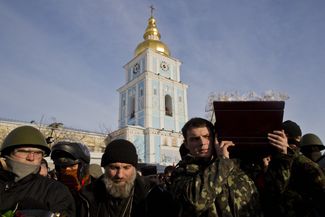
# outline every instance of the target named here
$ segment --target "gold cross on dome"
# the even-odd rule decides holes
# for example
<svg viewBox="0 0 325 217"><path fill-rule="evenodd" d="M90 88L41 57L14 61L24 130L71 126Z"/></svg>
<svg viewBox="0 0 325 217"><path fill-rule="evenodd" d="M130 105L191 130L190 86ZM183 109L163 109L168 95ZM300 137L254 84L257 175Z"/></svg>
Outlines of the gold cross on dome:
<svg viewBox="0 0 325 217"><path fill-rule="evenodd" d="M150 6L151 12L151 18L153 16L153 12L155 9L153 5Z"/></svg>

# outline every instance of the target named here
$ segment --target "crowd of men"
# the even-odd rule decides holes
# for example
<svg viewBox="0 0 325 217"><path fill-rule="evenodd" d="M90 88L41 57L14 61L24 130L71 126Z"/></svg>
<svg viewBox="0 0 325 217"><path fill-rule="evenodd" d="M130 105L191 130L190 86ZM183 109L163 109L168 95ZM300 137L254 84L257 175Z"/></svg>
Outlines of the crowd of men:
<svg viewBox="0 0 325 217"><path fill-rule="evenodd" d="M41 132L32 126L22 126L11 131L6 137L1 145L0 180L0 217L29 216L41 216L96 217L104 216L113 217L246 217L250 216L317 217L325 216L325 191L324 158L321 151L325 148L318 136L314 134L302 135L300 127L294 121L285 121L280 129L270 132L267 136L272 151L251 161L230 158L230 147L237 146L231 141L217 141L213 123L201 118L192 118L182 128L184 142L180 148L181 161L175 166L168 166L162 176L149 176L141 175L138 170L138 157L136 149L132 142L122 139L116 139L108 144L102 157L100 166L90 165L90 154L86 145L75 141L59 141L50 148ZM48 166L43 157L50 156L55 166L54 173L48 173ZM90 173L90 166L95 172Z"/></svg>

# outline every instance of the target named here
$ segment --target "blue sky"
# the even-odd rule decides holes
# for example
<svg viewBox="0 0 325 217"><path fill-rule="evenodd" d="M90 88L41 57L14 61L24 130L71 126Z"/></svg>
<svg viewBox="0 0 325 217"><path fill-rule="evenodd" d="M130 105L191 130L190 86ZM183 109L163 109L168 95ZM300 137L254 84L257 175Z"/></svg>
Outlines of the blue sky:
<svg viewBox="0 0 325 217"><path fill-rule="evenodd" d="M285 115L284 119L291 119L300 124L304 133L317 133L325 143L325 23L325 1L321 0L178 0L171 1L122 0L1 0L0 4L0 94L1 118L29 121L33 120L47 124L54 121L61 122L68 127L100 132L117 129L118 115L118 94L116 90L124 84L125 80L123 65L133 58L134 49L140 43L150 15L149 5L153 4L156 9L154 13L161 36L161 40L169 46L172 56L182 61L181 74L183 82L189 85L188 92L189 117L205 115L205 108L208 96L211 92L234 91L244 92L253 91L260 93L269 90L287 93L291 99L286 101Z"/></svg>

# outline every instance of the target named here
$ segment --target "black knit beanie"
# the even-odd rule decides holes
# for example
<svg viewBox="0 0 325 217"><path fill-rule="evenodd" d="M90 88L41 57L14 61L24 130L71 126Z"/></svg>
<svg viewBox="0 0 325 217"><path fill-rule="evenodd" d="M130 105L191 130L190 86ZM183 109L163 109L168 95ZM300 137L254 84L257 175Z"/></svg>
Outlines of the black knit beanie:
<svg viewBox="0 0 325 217"><path fill-rule="evenodd" d="M132 164L135 168L136 166L137 168L138 158L135 146L130 142L126 140L122 139L116 139L108 144L102 157L101 162L101 166L104 167L107 165L111 163L116 163L116 162Z"/></svg>
<svg viewBox="0 0 325 217"><path fill-rule="evenodd" d="M294 138L298 137L302 135L302 132L300 126L296 123L290 120L288 120L282 123L282 127L284 131L287 135L288 138Z"/></svg>

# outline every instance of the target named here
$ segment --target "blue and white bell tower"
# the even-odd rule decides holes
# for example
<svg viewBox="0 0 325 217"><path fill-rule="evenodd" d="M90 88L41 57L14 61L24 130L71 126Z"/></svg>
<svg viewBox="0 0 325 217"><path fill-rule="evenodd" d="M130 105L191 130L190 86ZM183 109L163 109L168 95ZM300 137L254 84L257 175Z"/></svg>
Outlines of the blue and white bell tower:
<svg viewBox="0 0 325 217"><path fill-rule="evenodd" d="M182 82L180 76L180 69L181 63L178 59L171 57L169 49L160 39L161 37L156 25L156 21L151 10L151 17L149 18L147 27L143 36L144 40L136 47L133 58L124 66L125 72L125 84L118 89L119 95L119 130L110 134L112 139L119 138L127 139L133 142L136 146L140 161L147 163L158 163L167 165L177 163L180 158L178 149L183 140L181 133L181 128L188 119L187 100L187 85Z"/></svg>

